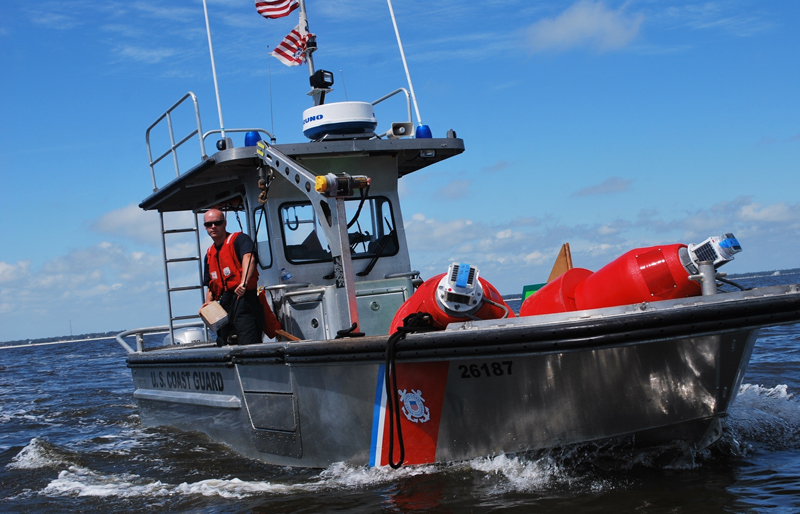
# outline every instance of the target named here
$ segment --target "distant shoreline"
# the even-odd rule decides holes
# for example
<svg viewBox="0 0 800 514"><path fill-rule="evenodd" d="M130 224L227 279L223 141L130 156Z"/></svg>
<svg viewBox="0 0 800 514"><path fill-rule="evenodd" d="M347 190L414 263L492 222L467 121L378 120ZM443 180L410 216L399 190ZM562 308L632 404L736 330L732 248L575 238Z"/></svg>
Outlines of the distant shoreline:
<svg viewBox="0 0 800 514"><path fill-rule="evenodd" d="M24 347L28 347L60 344L91 341L107 339L114 339L116 336L110 336L94 337L88 338L76 339L60 340L54 341L22 343L16 342L13 344L0 344L0 349Z"/></svg>

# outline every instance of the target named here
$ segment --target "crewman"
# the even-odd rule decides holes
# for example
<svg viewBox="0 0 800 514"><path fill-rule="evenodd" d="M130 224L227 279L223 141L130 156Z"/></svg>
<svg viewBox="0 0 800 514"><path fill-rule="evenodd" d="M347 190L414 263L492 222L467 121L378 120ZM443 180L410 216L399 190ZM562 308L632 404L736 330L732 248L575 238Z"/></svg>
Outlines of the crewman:
<svg viewBox="0 0 800 514"><path fill-rule="evenodd" d="M204 225L213 243L208 249L204 261L204 284L207 288L205 306L214 300L218 301L228 314L228 323L217 331L217 345L235 344L240 345L261 343L264 324L264 312L257 295L257 287L258 273L253 241L248 235L241 232L227 233L225 215L218 209L209 209L204 216Z"/></svg>

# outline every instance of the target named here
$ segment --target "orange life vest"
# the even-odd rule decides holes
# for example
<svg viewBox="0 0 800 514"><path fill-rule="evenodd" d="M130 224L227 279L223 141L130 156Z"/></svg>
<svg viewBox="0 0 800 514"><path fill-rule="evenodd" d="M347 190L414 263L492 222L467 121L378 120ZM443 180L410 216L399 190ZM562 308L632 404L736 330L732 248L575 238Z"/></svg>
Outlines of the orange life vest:
<svg viewBox="0 0 800 514"><path fill-rule="evenodd" d="M241 232L236 232L228 236L219 251L217 251L216 245L212 244L207 251L207 261L209 269L209 288L212 292L215 298L219 298L224 291L234 289L242 282L242 265L239 259L236 255L234 244L235 240ZM257 289L258 272L257 268L251 279L246 285L246 289ZM251 265L256 266L255 258Z"/></svg>

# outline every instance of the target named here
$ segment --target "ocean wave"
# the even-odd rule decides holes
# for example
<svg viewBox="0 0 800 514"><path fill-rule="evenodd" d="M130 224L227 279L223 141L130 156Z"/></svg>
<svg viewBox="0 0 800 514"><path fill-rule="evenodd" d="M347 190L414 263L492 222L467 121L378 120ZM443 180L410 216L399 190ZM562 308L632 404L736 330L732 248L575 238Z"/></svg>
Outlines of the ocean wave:
<svg viewBox="0 0 800 514"><path fill-rule="evenodd" d="M42 495L82 497L113 497L124 498L183 495L187 496L196 495L238 499L262 495L290 495L298 493L311 493L323 491L356 490L382 483L391 483L404 477L436 473L436 466L414 466L393 470L389 468L372 468L336 463L306 481L287 483L264 481L250 481L237 478L213 478L177 484L171 484L129 473L117 474L103 474L77 465L71 464L64 470L41 491Z"/></svg>
<svg viewBox="0 0 800 514"><path fill-rule="evenodd" d="M394 484L414 477L452 474L476 481L476 486L489 496L518 493L534 493L558 490L582 491L588 494L624 487L642 470L694 469L703 467L710 461L736 456L739 452L699 452L679 443L653 448L638 448L630 438L584 444L522 454L485 457L459 463L401 467L398 471L387 467L371 467L336 463L317 473L286 473L274 480L257 480L227 476L171 484L157 479L131 473L108 473L96 471L80 465L76 456L41 439L33 438L6 467L12 469L58 468L60 473L38 493L48 496L137 498L175 496L198 496L234 499L263 496L283 496L366 489ZM773 387L745 384L741 388L731 414L725 421L727 437L749 444L762 444L784 448L800 448L800 410L798 400L785 384ZM139 453L130 451L145 444L145 439L160 436L158 432L137 428L98 438L93 449L105 455L127 455L134 461Z"/></svg>
<svg viewBox="0 0 800 514"><path fill-rule="evenodd" d="M72 465L58 473L58 478L52 481L42 490L41 494L51 496L72 496L115 497L122 498L164 496L173 494L175 488L159 481L150 482L136 475L128 474L119 474L107 475L95 472L79 466Z"/></svg>
<svg viewBox="0 0 800 514"><path fill-rule="evenodd" d="M558 485L569 485L574 486L581 481L579 477L574 475L551 455L546 455L540 458L532 459L521 457L511 457L504 455L499 455L494 457L474 459L468 463L472 469L482 472L488 477L502 477L502 482L493 486L493 494L503 494L509 492L529 492L545 490Z"/></svg>
<svg viewBox="0 0 800 514"><path fill-rule="evenodd" d="M6 469L28 470L35 469L61 467L59 466L70 465L74 462L75 454L66 451L39 438L33 438L28 445L23 448L6 466Z"/></svg>
<svg viewBox="0 0 800 514"><path fill-rule="evenodd" d="M741 388L729 416L727 423L735 437L747 443L763 444L776 450L800 449L800 404L794 394L789 391L787 385L778 385L771 388L759 385L743 384Z"/></svg>

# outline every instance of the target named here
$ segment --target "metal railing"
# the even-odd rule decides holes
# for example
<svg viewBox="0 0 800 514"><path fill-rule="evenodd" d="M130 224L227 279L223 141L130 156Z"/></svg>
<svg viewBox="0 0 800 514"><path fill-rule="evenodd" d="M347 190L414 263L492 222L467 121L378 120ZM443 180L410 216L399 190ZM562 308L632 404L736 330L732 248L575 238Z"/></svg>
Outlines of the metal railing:
<svg viewBox="0 0 800 514"><path fill-rule="evenodd" d="M259 128L235 128L231 129L229 128L227 129L215 129L208 131L202 135L203 142L209 136L213 134L231 133L235 133L258 132L263 134L269 137L271 145L276 143L276 139L274 135L265 129ZM208 158L204 151L203 153L203 159Z"/></svg>
<svg viewBox="0 0 800 514"><path fill-rule="evenodd" d="M144 335L155 333L168 333L171 329L195 327L205 327L204 323L200 322L194 322L171 326L167 325L151 327L139 328L126 331L120 333L115 336L116 341L125 349L127 353L140 353L144 352ZM124 337L136 336L136 350L133 349L124 339ZM172 340L174 341L174 336Z"/></svg>
<svg viewBox="0 0 800 514"><path fill-rule="evenodd" d="M401 92L405 93L407 101L408 122L411 124L412 120L411 101L409 92L404 88L399 88L394 91L381 97L374 101L370 103L374 106Z"/></svg>
<svg viewBox="0 0 800 514"><path fill-rule="evenodd" d="M184 143L197 134L200 147L200 152L203 159L205 159L205 155L204 142L198 102L194 93L190 91L168 109L153 123L146 129L146 141L153 188L153 192L158 191L155 173L155 165L169 155L172 154L176 177L180 177L180 167L178 161L177 149ZM176 142L174 132L172 120L172 112L185 101L191 97L194 107L197 128ZM170 142L170 148L153 160L150 137L151 130L157 126L163 119L167 119L167 124Z"/></svg>

